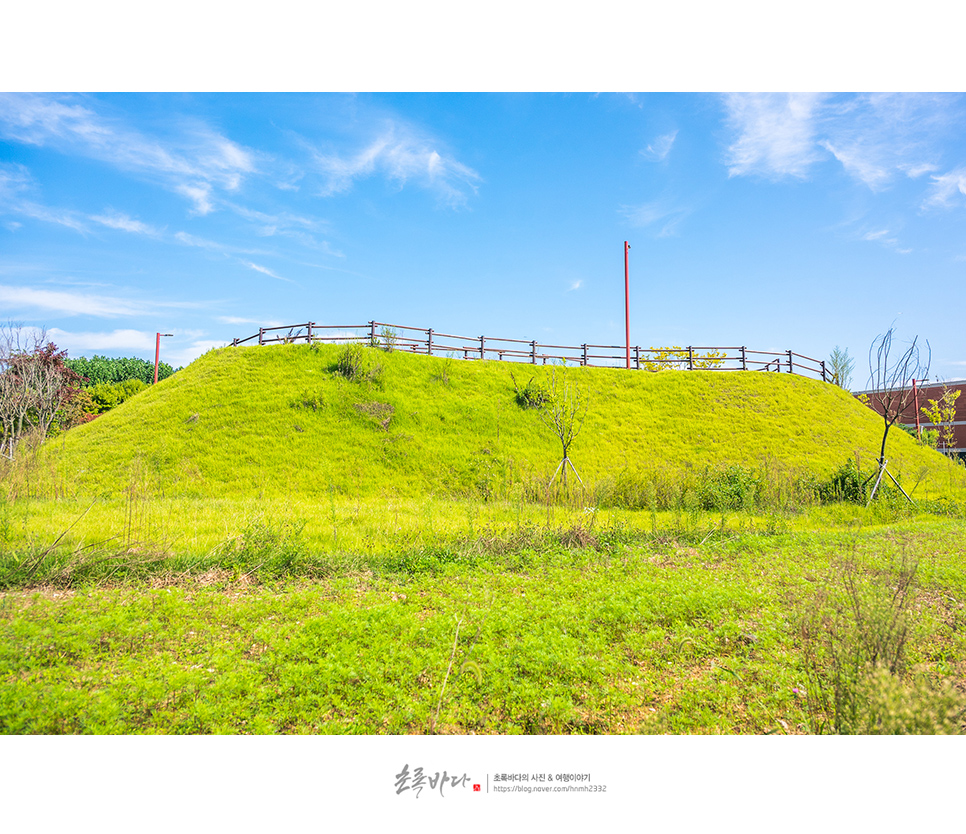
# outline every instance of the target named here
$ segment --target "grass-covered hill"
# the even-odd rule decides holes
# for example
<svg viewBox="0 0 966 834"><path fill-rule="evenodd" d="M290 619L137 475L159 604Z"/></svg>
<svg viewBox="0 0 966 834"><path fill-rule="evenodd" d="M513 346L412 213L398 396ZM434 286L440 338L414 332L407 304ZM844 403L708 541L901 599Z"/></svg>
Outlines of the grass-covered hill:
<svg viewBox="0 0 966 834"><path fill-rule="evenodd" d="M57 482L58 493L78 496L119 495L136 479L150 482L164 494L193 496L450 495L505 496L535 493L560 463L560 444L534 409L520 406L515 388L556 384L579 390L587 418L569 453L587 487L602 489L738 464L798 476L826 477L858 454L863 470L873 466L881 437L882 419L838 387L794 375L756 372L698 372L632 373L619 369L563 368L462 360L362 349L362 366L352 380L337 370L342 347L317 345L230 348L210 352L170 378L142 392L110 412L45 444L43 471ZM937 492L962 479L946 460L895 428L890 434L888 456L908 487L919 481L917 496Z"/></svg>

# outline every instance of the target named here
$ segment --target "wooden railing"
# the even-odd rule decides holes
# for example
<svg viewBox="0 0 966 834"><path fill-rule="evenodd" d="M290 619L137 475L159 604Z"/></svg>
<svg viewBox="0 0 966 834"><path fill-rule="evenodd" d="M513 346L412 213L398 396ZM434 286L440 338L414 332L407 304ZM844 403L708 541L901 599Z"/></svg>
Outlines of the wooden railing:
<svg viewBox="0 0 966 834"><path fill-rule="evenodd" d="M464 359L511 361L535 364L559 363L593 367L627 367L626 346L589 344L573 345L542 344L536 341L484 336L470 337L444 333L428 328L420 328L370 321L362 325L319 325L313 322L264 328L244 339L233 339L232 346L254 343L261 345L299 342L362 343L428 355L451 355ZM705 370L720 371L751 370L793 373L832 381L824 360L818 360L790 351L776 352L752 350L744 346L717 347L693 346L654 349L631 346L630 351L630 368L637 370L660 370L665 367L684 370Z"/></svg>

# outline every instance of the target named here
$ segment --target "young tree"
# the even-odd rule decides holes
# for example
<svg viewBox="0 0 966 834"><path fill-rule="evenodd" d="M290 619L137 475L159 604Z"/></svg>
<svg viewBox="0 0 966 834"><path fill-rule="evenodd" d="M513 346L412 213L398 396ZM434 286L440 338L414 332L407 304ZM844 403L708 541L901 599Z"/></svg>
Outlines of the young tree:
<svg viewBox="0 0 966 834"><path fill-rule="evenodd" d="M829 365L832 375L832 382L840 387L844 389L849 390L851 386L852 374L854 366L854 359L850 357L847 349L841 349L837 345L830 355L829 361Z"/></svg>
<svg viewBox="0 0 966 834"><path fill-rule="evenodd" d="M563 470L562 479L565 487L567 479L567 466L570 466L582 486L582 481L569 457L569 449L579 434L586 415L586 407L579 388L568 384L565 379L558 385L555 367L551 372L550 386L546 398L539 407L538 413L541 419L556 436L561 444L562 460L550 481L551 485L559 470Z"/></svg>
<svg viewBox="0 0 966 834"><path fill-rule="evenodd" d="M895 484L899 484L888 470L885 455L887 438L890 430L907 409L913 398L912 380L927 377L932 354L926 341L926 360L921 357L917 336L898 357L893 352L894 327L890 327L887 331L873 339L869 355L871 402L876 411L883 417L884 427L878 463L877 479L870 495L871 500L884 474L888 474Z"/></svg>
<svg viewBox="0 0 966 834"><path fill-rule="evenodd" d="M948 451L954 447L955 443L953 424L955 420L957 408L956 404L961 392L944 385L942 395L938 400L928 399L928 406L919 409L937 429L937 444L947 454L952 454Z"/></svg>

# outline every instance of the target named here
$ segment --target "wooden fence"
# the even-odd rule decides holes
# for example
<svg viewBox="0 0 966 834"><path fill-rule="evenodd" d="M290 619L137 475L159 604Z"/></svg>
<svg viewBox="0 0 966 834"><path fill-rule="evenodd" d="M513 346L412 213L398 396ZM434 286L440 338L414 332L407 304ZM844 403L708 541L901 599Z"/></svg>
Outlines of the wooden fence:
<svg viewBox="0 0 966 834"><path fill-rule="evenodd" d="M313 322L275 327L260 328L258 332L244 339L233 339L232 347L254 342L260 345L301 342L358 343L429 355L450 355L463 359L511 361L535 364L559 363L593 367L626 367L626 345L571 345L543 344L536 341L483 336L469 337L439 332L429 328L421 328L370 321L363 325L319 325ZM743 346L718 347L694 346L655 349L632 346L630 350L631 369L652 371L665 369L728 371L749 370L794 373L832 381L824 360L818 360L790 351L774 352L753 350Z"/></svg>

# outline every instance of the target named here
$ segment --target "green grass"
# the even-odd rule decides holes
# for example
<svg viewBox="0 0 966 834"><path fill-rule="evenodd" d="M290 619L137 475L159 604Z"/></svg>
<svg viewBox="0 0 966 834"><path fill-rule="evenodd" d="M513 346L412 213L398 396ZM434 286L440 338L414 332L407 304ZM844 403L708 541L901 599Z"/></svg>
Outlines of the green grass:
<svg viewBox="0 0 966 834"><path fill-rule="evenodd" d="M190 578L170 576L70 588L7 592L0 599L0 722L9 732L178 733L294 732L299 733L797 733L813 729L805 698L808 676L801 643L801 620L839 579L838 565L846 556L872 578L907 552L923 553L908 659L916 674L928 680L963 679L966 644L966 548L961 521L912 519L890 525L777 533L747 532L690 542L665 536L648 539L627 534L586 546L547 536L528 543L478 543L473 564L381 565L324 579L250 579L223 569ZM700 518L702 530L717 520Z"/></svg>
<svg viewBox="0 0 966 834"><path fill-rule="evenodd" d="M872 593L887 586L903 559L919 560L903 678L856 678L894 728L939 726L902 720L927 702L936 714L959 703L939 683L966 681L966 508L963 470L902 434L890 435L889 459L918 502L912 506L890 491L870 506L818 502L816 486L857 454L866 468L879 448L880 419L837 388L786 374L644 373L568 368L591 407L571 454L588 488L548 492L544 486L559 461L557 444L531 409L519 407L510 374L546 385L551 369L364 351L360 369L339 372L339 349L286 346L216 351L85 426L70 431L3 468L0 501L0 728L9 733L797 733L827 730L830 718L820 696L830 691L829 636L862 633L848 618L844 577L857 576Z"/></svg>

